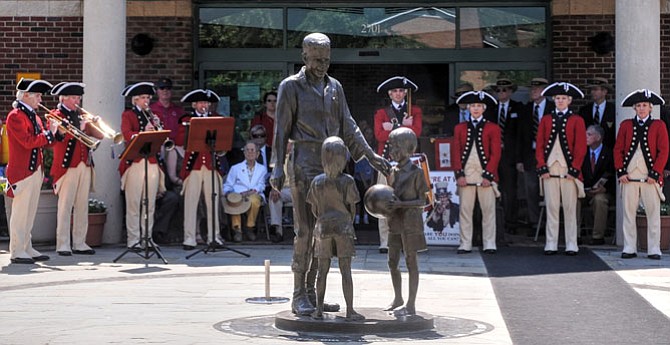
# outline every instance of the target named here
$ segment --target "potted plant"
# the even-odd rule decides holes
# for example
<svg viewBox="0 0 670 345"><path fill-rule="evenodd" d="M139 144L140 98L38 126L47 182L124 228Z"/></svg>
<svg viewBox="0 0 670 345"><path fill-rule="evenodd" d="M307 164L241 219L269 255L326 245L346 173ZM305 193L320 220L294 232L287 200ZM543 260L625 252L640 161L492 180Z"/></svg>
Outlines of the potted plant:
<svg viewBox="0 0 670 345"><path fill-rule="evenodd" d="M670 250L670 203L665 202L660 204L660 228L661 233L660 246L661 250ZM636 223L637 221L637 233L638 247L642 250L647 250L647 221L644 209L641 204L637 212Z"/></svg>
<svg viewBox="0 0 670 345"><path fill-rule="evenodd" d="M91 198L88 203L88 227L86 239L87 244L92 247L96 247L102 245L102 238L104 229L104 225L106 221L106 206L103 201Z"/></svg>

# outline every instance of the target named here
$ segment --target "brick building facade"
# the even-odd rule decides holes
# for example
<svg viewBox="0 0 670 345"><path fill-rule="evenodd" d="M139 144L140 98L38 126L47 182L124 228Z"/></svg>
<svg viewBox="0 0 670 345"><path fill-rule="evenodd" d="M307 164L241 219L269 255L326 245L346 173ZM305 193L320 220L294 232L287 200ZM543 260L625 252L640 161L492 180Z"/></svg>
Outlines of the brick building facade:
<svg viewBox="0 0 670 345"><path fill-rule="evenodd" d="M0 5L0 37L4 38L0 44L0 104L10 104L14 97L15 78L18 72L39 72L44 79L55 82L82 79L82 44L83 38L82 1L50 1L47 9L43 8L44 1L3 1ZM126 79L128 83L144 80L156 80L165 74L175 81L175 96L179 97L193 86L194 75L193 42L194 29L191 0L172 1L127 1L127 30ZM615 76L615 53L597 54L591 48L590 38L600 31L614 35L614 0L599 0L588 2L569 0L553 0L551 7L552 44L553 48L551 70L553 80L567 80L583 87L590 76L602 76L612 80ZM661 91L664 96L670 94L670 5L664 4L661 20ZM138 33L145 33L154 39L154 50L144 57L133 53L130 48L131 39ZM53 105L48 98L44 101L49 106Z"/></svg>

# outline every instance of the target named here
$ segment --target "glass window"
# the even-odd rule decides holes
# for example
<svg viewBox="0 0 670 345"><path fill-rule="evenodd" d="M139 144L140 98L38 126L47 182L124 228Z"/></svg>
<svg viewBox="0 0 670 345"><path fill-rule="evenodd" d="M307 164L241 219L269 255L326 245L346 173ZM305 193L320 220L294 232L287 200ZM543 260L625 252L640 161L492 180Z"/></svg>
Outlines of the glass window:
<svg viewBox="0 0 670 345"><path fill-rule="evenodd" d="M468 82L472 84L475 90L484 90L495 96L492 87L498 79L503 78L510 79L518 87L510 97L516 101L527 102L529 99L529 87L531 79L537 77L544 77L543 71L539 70L480 70L473 69L469 70L461 70L458 84Z"/></svg>
<svg viewBox="0 0 670 345"><path fill-rule="evenodd" d="M455 23L456 13L454 8L418 7L414 8L288 8L288 47L301 47L303 37L312 32L319 32L329 35L333 48L400 48L404 49L455 48Z"/></svg>
<svg viewBox="0 0 670 345"><path fill-rule="evenodd" d="M546 9L542 7L493 7L489 8L460 8L460 48L529 48L546 47Z"/></svg>
<svg viewBox="0 0 670 345"><path fill-rule="evenodd" d="M200 8L199 15L199 47L204 48L283 48L283 20L282 9L256 8Z"/></svg>

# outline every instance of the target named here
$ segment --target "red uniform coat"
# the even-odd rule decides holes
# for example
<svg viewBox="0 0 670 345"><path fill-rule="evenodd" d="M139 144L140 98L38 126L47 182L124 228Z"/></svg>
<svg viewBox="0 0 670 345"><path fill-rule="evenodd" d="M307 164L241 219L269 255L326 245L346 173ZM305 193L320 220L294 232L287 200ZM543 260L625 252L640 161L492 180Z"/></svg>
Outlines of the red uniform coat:
<svg viewBox="0 0 670 345"><path fill-rule="evenodd" d="M658 181L661 186L663 185L663 171L668 159L669 150L668 135L667 129L662 121L651 119L647 120L643 126L638 125L633 119L622 121L620 125L614 148L614 163L617 174L617 178L627 174L627 167L637 148L637 144L640 144L650 177Z"/></svg>
<svg viewBox="0 0 670 345"><path fill-rule="evenodd" d="M584 158L587 150L586 141L586 130L582 117L569 111L560 118L554 112L549 116L543 116L538 128L535 154L537 162L537 173L540 175L550 172L546 161L555 143L561 145L563 155L568 165L568 173L574 177L583 180L581 169ZM558 141L555 140L557 131L559 135Z"/></svg>
<svg viewBox="0 0 670 345"><path fill-rule="evenodd" d="M63 139L55 142L53 148L54 153L53 158L53 162L50 173L53 178L54 184L66 173L68 168L78 166L80 162L84 162L88 166L93 166L93 161L89 157L90 153L88 147L68 133L66 133ZM59 107L55 112L56 115L68 121L79 129L79 118L75 119L76 113L69 112L65 109ZM98 139L103 139L103 135L93 128L92 124L87 124L84 133Z"/></svg>
<svg viewBox="0 0 670 345"><path fill-rule="evenodd" d="M37 124L41 129L38 134L35 134L35 128L29 116L29 110L19 102L18 108L11 110L7 117L6 122L7 137L9 141L9 160L6 171L9 188L7 190L7 195L13 198L13 185L31 175L43 164L43 158L42 147L53 144L54 138L50 131L46 130L43 126L40 118L32 113Z"/></svg>
<svg viewBox="0 0 670 345"><path fill-rule="evenodd" d="M377 151L379 155L383 155L384 146L388 139L390 132L383 129L382 123L391 122L391 117L387 114L395 114L391 104L387 107L383 108L377 110L374 117L374 133L378 144ZM412 125L408 127L413 130L417 137L421 136L422 126L422 109L415 105L412 105L411 110L413 121ZM399 125L402 126L402 120L399 120Z"/></svg>
<svg viewBox="0 0 670 345"><path fill-rule="evenodd" d="M454 140L452 154L453 167L457 178L465 176L464 167L472 149L475 148L480 163L484 170L482 177L492 181L498 181L498 167L501 156L501 132L499 126L482 118L476 128L471 121L460 123L454 128Z"/></svg>
<svg viewBox="0 0 670 345"><path fill-rule="evenodd" d="M180 177L183 181L187 178L192 170L199 170L203 166L210 170L214 170L218 173L219 160L217 155L215 158L215 167L212 166L211 152L201 152L185 151L185 156L182 162L182 165L180 173ZM186 137L186 125L180 125L180 126L175 144L179 146L184 146ZM192 113L184 115L179 119L180 123L190 123L191 118L194 117Z"/></svg>
<svg viewBox="0 0 670 345"><path fill-rule="evenodd" d="M145 127L148 123L147 119L139 111L135 106L131 109L126 109L122 114L121 130L126 144L127 146L134 136L140 132L145 130ZM122 177L126 170L133 162L139 162L142 158L137 158L133 161L121 160L119 164L119 172ZM157 160L155 156L149 157L149 164L156 164Z"/></svg>

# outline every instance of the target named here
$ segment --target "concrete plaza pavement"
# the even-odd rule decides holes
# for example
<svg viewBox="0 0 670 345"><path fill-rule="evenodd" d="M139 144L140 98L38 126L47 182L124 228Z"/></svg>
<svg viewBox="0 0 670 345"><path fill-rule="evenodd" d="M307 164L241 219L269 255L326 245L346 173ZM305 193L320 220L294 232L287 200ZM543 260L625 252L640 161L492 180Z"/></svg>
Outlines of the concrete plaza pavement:
<svg viewBox="0 0 670 345"><path fill-rule="evenodd" d="M52 260L32 265L10 264L7 243L0 243L0 344L143 344L150 343L173 344L237 343L260 344L345 342L359 342L461 344L513 344L511 340L480 254L456 255L455 247L430 247L429 251L419 255L421 272L417 310L436 317L436 330L427 334L386 337L374 335L353 340L335 337L312 337L279 330L272 327L273 315L291 308L289 303L265 305L247 303L244 299L265 296L264 260L271 260L270 295L274 297L290 297L292 292L292 275L290 269L292 250L291 245L238 245L233 247L252 255L247 258L231 251L199 254L187 260L185 251L175 246L161 247L168 264L155 257L146 260L132 253L127 254L117 262L112 262L125 249L116 245L97 248L96 256L57 257L52 247L38 248ZM655 261L644 258L621 260L616 247L607 247L594 251L653 306L670 318L670 257ZM355 308L361 310L382 308L392 300L393 296L385 255L379 254L376 246L359 246L353 266ZM328 277L327 299L344 305L336 259ZM403 287L406 298L407 275L403 272Z"/></svg>

